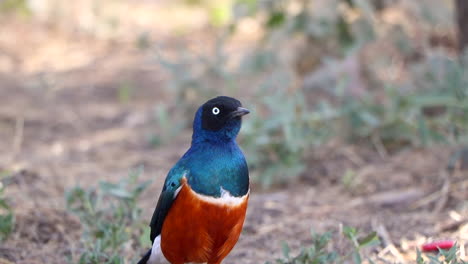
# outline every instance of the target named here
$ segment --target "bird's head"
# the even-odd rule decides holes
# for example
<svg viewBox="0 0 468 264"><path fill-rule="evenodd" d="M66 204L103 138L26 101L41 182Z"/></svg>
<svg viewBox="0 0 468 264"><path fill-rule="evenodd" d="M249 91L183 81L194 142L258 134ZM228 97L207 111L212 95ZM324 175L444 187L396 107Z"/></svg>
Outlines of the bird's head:
<svg viewBox="0 0 468 264"><path fill-rule="evenodd" d="M225 96L220 96L209 100L200 107L196 113L194 120L192 142L213 141L227 141L235 139L241 127L241 117L249 113L250 111L242 106L239 100Z"/></svg>

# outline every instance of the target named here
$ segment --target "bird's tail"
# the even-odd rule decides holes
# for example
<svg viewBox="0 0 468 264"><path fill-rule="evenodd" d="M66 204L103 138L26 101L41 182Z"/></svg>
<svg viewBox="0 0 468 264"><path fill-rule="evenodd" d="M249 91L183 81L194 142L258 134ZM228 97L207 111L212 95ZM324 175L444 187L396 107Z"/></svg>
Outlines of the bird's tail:
<svg viewBox="0 0 468 264"><path fill-rule="evenodd" d="M151 250L152 252L151 248L142 258L137 264L147 264L149 259L151 255Z"/></svg>

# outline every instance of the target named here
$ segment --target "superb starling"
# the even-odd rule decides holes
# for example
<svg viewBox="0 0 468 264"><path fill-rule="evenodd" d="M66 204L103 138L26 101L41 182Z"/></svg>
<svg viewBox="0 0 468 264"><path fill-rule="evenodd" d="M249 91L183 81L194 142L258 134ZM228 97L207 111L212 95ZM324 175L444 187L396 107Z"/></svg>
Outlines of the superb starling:
<svg viewBox="0 0 468 264"><path fill-rule="evenodd" d="M172 168L167 175L164 185L150 223L152 247L138 263L143 264L169 263L174 264L195 263L219 264L226 257L233 248L239 237L244 223L249 195L249 176L247 164L244 156L236 141L236 137L241 127L241 117L249 113L248 109L242 107L240 101L230 97L220 96L208 101L197 110L193 124L193 132L191 146L188 150Z"/></svg>

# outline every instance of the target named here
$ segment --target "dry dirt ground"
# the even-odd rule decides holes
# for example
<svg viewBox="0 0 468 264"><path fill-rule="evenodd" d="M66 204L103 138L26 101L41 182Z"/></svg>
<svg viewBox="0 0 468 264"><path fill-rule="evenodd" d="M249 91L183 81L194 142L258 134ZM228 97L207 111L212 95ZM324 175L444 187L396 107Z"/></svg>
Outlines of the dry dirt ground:
<svg viewBox="0 0 468 264"><path fill-rule="evenodd" d="M77 185L90 186L101 180L118 180L127 175L129 168L144 164L144 179L152 179L153 183L143 195L138 205L145 209L143 218L150 218L165 175L172 165L189 146L190 131L186 131L168 144L155 148L148 141L148 137L160 130L154 119L154 107L163 101L170 104L175 98L163 88L167 78L156 63L147 63L149 55L126 43L112 43L58 33L54 30L38 26L20 24L2 27L0 34L14 36L11 28L28 30L29 34L14 42L1 37L0 54L4 66L0 73L0 170L13 171L6 194L15 211L16 224L14 233L0 245L0 263L66 263L66 256L72 254L79 247L80 223L64 209L64 191ZM448 238L455 239L465 248L468 243L468 171L459 169L449 172L446 168L454 149L439 147L407 150L389 155L381 155L366 148L333 142L327 145L311 151L307 171L300 182L266 191L254 186L251 197L245 228L239 243L224 263L263 263L267 260L273 260L281 255L281 241L287 241L293 249L298 250L301 244L310 242L310 229L317 231L337 230L344 225L354 226L366 231L376 230L384 243L377 251L381 260L408 262L415 259L415 249L427 240ZM119 100L119 87L126 82L131 82L134 88L128 101ZM341 180L346 171L352 171L355 176L351 186L345 186ZM79 65L67 65L70 57L82 59Z"/></svg>

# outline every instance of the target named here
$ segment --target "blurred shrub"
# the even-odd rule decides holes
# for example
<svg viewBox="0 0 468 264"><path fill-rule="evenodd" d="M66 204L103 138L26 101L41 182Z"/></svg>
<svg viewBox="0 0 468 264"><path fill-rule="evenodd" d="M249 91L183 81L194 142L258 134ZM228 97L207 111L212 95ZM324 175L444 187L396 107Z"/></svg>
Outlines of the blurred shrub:
<svg viewBox="0 0 468 264"><path fill-rule="evenodd" d="M258 89L263 96L258 96L259 102L274 101L274 107L266 107L271 114L260 120L253 119L256 130L243 130L249 138L258 138L263 140L250 140L246 145L249 151L256 154L249 157L253 168L257 168L263 183L283 182L294 178L303 171L308 149L330 137L342 137L352 143L368 142L379 151L396 150L409 146L424 146L441 143L457 144L468 143L468 91L467 56L461 59L453 58L450 48L431 47L434 37L429 29L437 27L444 28L452 27L453 20L446 4L435 2L430 6L423 4L410 4L400 1L390 4L377 1L343 0L324 1L240 0L233 6L239 22L245 16L255 17L263 26L265 33L264 40L257 49L268 50L272 44L278 49L272 53L271 63L281 61L282 48L294 39L305 39L304 49L290 50L297 55L287 64L281 65L279 71L290 72L295 69L296 76L288 79L277 89L282 90L280 96L266 89ZM386 7L402 14L414 14L412 23L420 23L423 39L415 40L396 22L386 23L382 15ZM401 57L405 62L406 77L403 81L383 78L382 72L386 71L394 57ZM314 94L319 94L315 88L308 88L306 78L318 80L315 84L318 89L328 92L327 96L313 100L316 107L311 107L309 98ZM369 47L378 50L384 48L396 53L377 53L369 58ZM304 80L303 87L297 87L297 78ZM281 141L289 152L276 145ZM286 162L290 158L297 163ZM295 133L284 133L284 131L295 131ZM424 50L417 47L424 44ZM293 134L294 141L289 140ZM297 169L284 171L289 168Z"/></svg>
<svg viewBox="0 0 468 264"><path fill-rule="evenodd" d="M468 122L466 115L468 108L468 100L464 98L459 98L449 90L441 91L437 93L431 93L424 91L417 91L409 93L404 93L394 88L386 88L385 93L386 101L381 103L371 98L360 100L344 100L341 111L343 124L346 128L348 139L352 142L359 142L363 140L374 143L379 142L382 146L391 150L396 150L406 146L426 146L437 143L449 143L455 145L467 142Z"/></svg>
<svg viewBox="0 0 468 264"><path fill-rule="evenodd" d="M306 158L308 150L329 138L331 129L327 122L336 118L336 113L325 104L320 105L313 111L307 104L302 91L296 91L290 94L283 89L268 91L261 90L252 107L252 113L246 120L241 134L242 145L246 152L253 179L258 182L265 188L278 183L287 183L295 180L306 168Z"/></svg>
<svg viewBox="0 0 468 264"><path fill-rule="evenodd" d="M83 250L80 253L80 257L77 263L83 264L102 263L115 264L128 263L129 252L135 243L137 248L149 246L149 239L147 242L147 237L149 237L149 230L140 218L141 210L136 204L140 195L149 184L149 182L138 183L138 177L141 171L137 170L130 173L129 177L117 183L105 182L101 182L98 189L91 188L87 190L77 186L66 193L66 202L68 210L77 215L80 219L83 230L82 235Z"/></svg>
<svg viewBox="0 0 468 264"><path fill-rule="evenodd" d="M208 56L202 55L192 54L186 51L184 47L180 47L180 51L175 59L169 59L159 52L156 58L160 65L173 76L167 85L166 89L175 94L176 98L175 104L181 111L179 112L187 116L192 116L199 105L199 98L209 98L215 96L219 93L226 92L235 82L235 73L231 73L226 67L227 59L226 55L222 49L223 39L220 39L214 52Z"/></svg>
<svg viewBox="0 0 468 264"><path fill-rule="evenodd" d="M4 1L0 1L0 12L5 13L15 13L19 14L23 16L29 16L31 11L30 11L27 0L2 0Z"/></svg>
<svg viewBox="0 0 468 264"><path fill-rule="evenodd" d="M254 111L245 121L241 136L254 180L266 187L278 183L285 183L298 178L306 169L307 157L313 147L333 137L339 137L352 143L369 145L382 153L408 147L422 147L440 143L457 145L468 142L468 108L467 59L453 58L449 39L445 47L440 47L436 28L447 29L453 26L453 18L446 3L431 0L432 5L419 3L349 0L316 1L298 0L236 0L233 6L233 17L225 38L220 39L213 54L194 56L185 54L173 62L159 60L174 76L168 86L176 95L187 116L192 116L200 101L219 94L248 96L249 100L241 100ZM224 52L225 42L246 16L263 26L263 38L257 45L240 56ZM402 65L401 76L391 77L389 68L395 68L395 59ZM415 39L408 30L410 23L420 31L421 39ZM391 15L408 19L403 22L387 17ZM299 48L292 44L296 40L301 40Z"/></svg>
<svg viewBox="0 0 468 264"><path fill-rule="evenodd" d="M237 0L233 8L236 20L232 23L237 23L245 17L252 17L259 21L259 22L265 30L265 38L273 38L277 41L287 41L299 37L303 38L308 42L313 43L328 52L316 55L323 56L328 54L341 55L354 46L363 44L366 41L373 40L376 33L374 27L375 20L373 7L371 1L349 0L311 1L305 0Z"/></svg>
<svg viewBox="0 0 468 264"><path fill-rule="evenodd" d="M257 102L248 121L246 121L243 130L243 140L242 145L246 152L253 178L264 186L267 187L274 183L285 183L304 171L305 167L303 158L307 139L311 139L311 128L307 126L307 117L303 115L306 111L303 98L295 95L289 96L280 90L267 97L263 97L260 101ZM262 107L267 111L267 116L261 116L260 112Z"/></svg>

